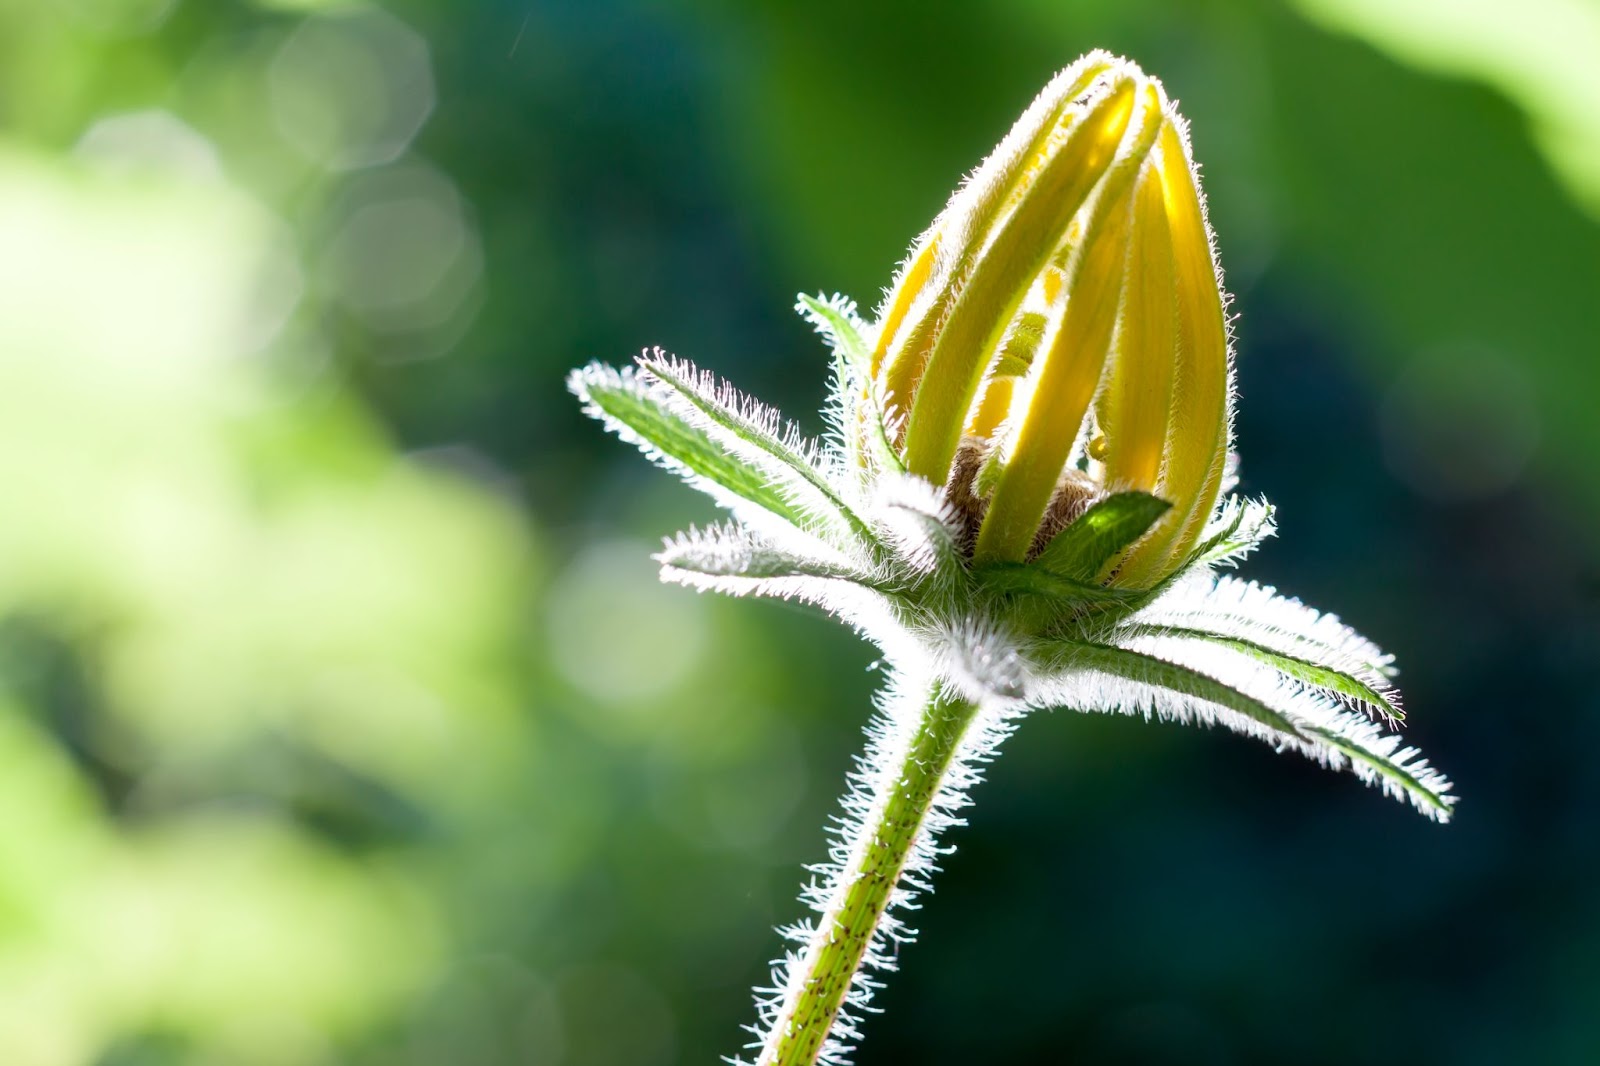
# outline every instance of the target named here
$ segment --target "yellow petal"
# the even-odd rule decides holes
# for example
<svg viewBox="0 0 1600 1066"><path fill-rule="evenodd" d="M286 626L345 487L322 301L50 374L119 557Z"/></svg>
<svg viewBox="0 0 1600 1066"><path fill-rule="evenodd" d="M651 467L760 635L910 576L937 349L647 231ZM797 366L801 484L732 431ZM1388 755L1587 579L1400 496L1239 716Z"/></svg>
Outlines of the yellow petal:
<svg viewBox="0 0 1600 1066"><path fill-rule="evenodd" d="M892 295L880 320L877 340L871 362L871 372L875 378L880 373L891 343L900 329L916 296L925 288L932 274L940 243L940 234L936 226L924 236L906 262L892 289Z"/></svg>
<svg viewBox="0 0 1600 1066"><path fill-rule="evenodd" d="M1024 311L1015 320L983 387L981 399L974 408L965 431L967 436L993 438L1010 412L1018 380L1027 374L1048 327L1050 315L1045 311ZM1047 268L1046 274L1060 274L1052 268ZM1042 291L1047 292L1052 286L1040 285ZM1061 285L1058 280L1053 287L1058 293Z"/></svg>
<svg viewBox="0 0 1600 1066"><path fill-rule="evenodd" d="M1075 101L1089 88L1092 82L1116 62L1109 54L1098 50L1083 57L1054 77L974 174L951 199L908 258L880 316L879 335L873 361L873 374L882 374L885 396L908 416L936 334L958 298L976 258L1008 206L1014 202L1052 144Z"/></svg>
<svg viewBox="0 0 1600 1066"><path fill-rule="evenodd" d="M975 553L979 561L1021 561L1027 556L1102 372L1114 325L1126 246L1129 210L1125 196L1100 224L1091 230L1064 316L1052 338L1013 451L1001 473L980 531Z"/></svg>
<svg viewBox="0 0 1600 1066"><path fill-rule="evenodd" d="M912 408L905 441L907 469L940 485L946 480L976 391L996 348L1029 287L1055 251L1070 221L1113 161L1133 114L1138 75L1116 71L1103 92L1087 104L1086 114L1052 142L1017 203L980 254L969 279L935 339Z"/></svg>
<svg viewBox="0 0 1600 1066"><path fill-rule="evenodd" d="M1220 275L1214 257L1199 188L1180 119L1173 113L1158 146L1165 209L1171 232L1176 290L1177 359L1173 388L1174 399L1162 474L1155 492L1174 505L1157 529L1132 551L1117 576L1118 583L1137 587L1158 580L1191 550L1217 503L1231 434L1231 368Z"/></svg>
<svg viewBox="0 0 1600 1066"><path fill-rule="evenodd" d="M1070 261L1065 310L1038 363L1035 386L979 533L975 556L980 560L1022 561L1031 547L1099 384L1119 313L1121 290L1127 263L1130 217L1135 203L1131 191L1164 124L1159 90L1147 80L1139 89L1137 124L1085 213L1088 217L1085 239Z"/></svg>
<svg viewBox="0 0 1600 1066"><path fill-rule="evenodd" d="M1175 269L1160 174L1152 161L1142 171L1134 195L1134 217L1121 313L1109 381L1098 405L1098 422L1105 439L1102 479L1109 488L1152 492L1156 489L1168 432L1177 339Z"/></svg>

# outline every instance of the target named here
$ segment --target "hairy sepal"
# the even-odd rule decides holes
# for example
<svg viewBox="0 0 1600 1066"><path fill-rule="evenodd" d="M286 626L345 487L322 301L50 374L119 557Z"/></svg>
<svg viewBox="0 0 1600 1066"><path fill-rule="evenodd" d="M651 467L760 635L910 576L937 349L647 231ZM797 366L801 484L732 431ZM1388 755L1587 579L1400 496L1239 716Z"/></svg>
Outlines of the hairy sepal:
<svg viewBox="0 0 1600 1066"><path fill-rule="evenodd" d="M988 619L964 618L949 626L932 646L931 660L942 677L956 690L975 702L1004 708L1019 716L1026 708L1027 666L1017 639L1003 627Z"/></svg>
<svg viewBox="0 0 1600 1066"><path fill-rule="evenodd" d="M1350 674L1304 657L1275 650L1263 644L1210 631L1160 625L1141 625L1131 628L1140 635L1157 637L1166 640L1199 642L1246 657L1273 669L1292 680L1343 699L1352 705L1394 723L1403 722L1405 716L1399 706L1397 691L1387 686L1381 690Z"/></svg>
<svg viewBox="0 0 1600 1066"><path fill-rule="evenodd" d="M795 308L828 343L834 356L833 378L825 411L834 445L846 470L858 471L864 479L875 473L903 474L905 467L893 443L901 427L888 418L879 383L874 381L870 372L871 348L866 339L870 327L859 318L855 302L837 294L831 297L800 295Z"/></svg>
<svg viewBox="0 0 1600 1066"><path fill-rule="evenodd" d="M1114 494L1098 501L1056 536L1033 561L1034 565L1081 583L1092 583L1109 567L1115 557L1145 534L1171 507L1170 503L1148 493L1132 491Z"/></svg>
<svg viewBox="0 0 1600 1066"><path fill-rule="evenodd" d="M860 318L854 301L837 294L830 297L801 294L797 297L796 309L825 339L836 356L863 378L870 376L870 348L865 339L868 327Z"/></svg>
<svg viewBox="0 0 1600 1066"><path fill-rule="evenodd" d="M1323 690L1393 721L1403 720L1399 696L1393 685L1393 657L1338 619L1277 593L1273 588L1228 576L1193 576L1138 612L1129 621L1129 632L1203 644L1267 665L1305 685Z"/></svg>
<svg viewBox="0 0 1600 1066"><path fill-rule="evenodd" d="M1214 570L1236 568L1243 559L1252 553L1267 539L1276 535L1275 508L1264 499L1250 499L1231 495L1223 501L1205 527L1203 535L1197 543L1172 571L1144 591L1137 603L1142 606L1157 602L1175 588L1193 581L1214 579Z"/></svg>
<svg viewBox="0 0 1600 1066"><path fill-rule="evenodd" d="M1267 741L1279 750L1295 750L1335 770L1346 769L1395 798L1408 799L1418 811L1441 822L1449 820L1454 802L1449 783L1397 735L1384 732L1379 726L1333 699L1282 678L1275 670L1244 660L1223 660L1207 649L1147 635L1123 639L1116 644L1078 644L1053 648L1055 669L1036 678L1034 703L1092 711L1112 710L1193 724L1221 724L1236 732Z"/></svg>
<svg viewBox="0 0 1600 1066"><path fill-rule="evenodd" d="M657 349L637 360L647 379L659 385L669 395L672 406L690 423L724 446L727 451L765 473L777 491L790 501L791 508L802 515L802 523L840 543L841 538L871 539L869 530L840 490L842 480L825 452L773 409L747 396L714 376Z"/></svg>
<svg viewBox="0 0 1600 1066"><path fill-rule="evenodd" d="M662 550L653 557L665 568L710 578L736 579L750 582L753 589L776 579L807 579L848 582L877 591L887 591L881 584L886 579L858 561L851 560L839 553L804 553L775 542L747 528L731 523L688 530L666 540Z"/></svg>
<svg viewBox="0 0 1600 1066"><path fill-rule="evenodd" d="M907 606L897 575L864 560L825 550L808 551L739 524L727 523L681 533L667 540L655 558L661 565L661 580L701 591L740 597L774 599L812 606L842 622L880 649L889 663L916 663L926 660L926 642Z"/></svg>
<svg viewBox="0 0 1600 1066"><path fill-rule="evenodd" d="M1000 562L979 565L973 569L978 587L1019 603L1026 612L1048 618L1072 618L1091 611L1127 613L1137 605L1139 592L1106 587L1067 577L1036 565Z"/></svg>
<svg viewBox="0 0 1600 1066"><path fill-rule="evenodd" d="M728 450L699 423L685 413L667 389L640 376L633 368L615 369L595 362L568 375L567 386L583 403L585 411L626 442L634 445L656 464L679 475L688 484L712 496L722 506L736 510L750 503L799 528L815 522L791 491L785 491L762 466Z"/></svg>
<svg viewBox="0 0 1600 1066"><path fill-rule="evenodd" d="M1267 500L1228 496L1203 531L1197 545L1183 562L1181 569L1196 567L1235 567L1264 541L1277 533L1275 508Z"/></svg>
<svg viewBox="0 0 1600 1066"><path fill-rule="evenodd" d="M961 550L961 529L956 517L942 493L924 479L908 474L880 476L876 481L869 511L875 536L887 548L889 561L913 579L931 579L939 589L947 591L959 584L966 571L966 561Z"/></svg>

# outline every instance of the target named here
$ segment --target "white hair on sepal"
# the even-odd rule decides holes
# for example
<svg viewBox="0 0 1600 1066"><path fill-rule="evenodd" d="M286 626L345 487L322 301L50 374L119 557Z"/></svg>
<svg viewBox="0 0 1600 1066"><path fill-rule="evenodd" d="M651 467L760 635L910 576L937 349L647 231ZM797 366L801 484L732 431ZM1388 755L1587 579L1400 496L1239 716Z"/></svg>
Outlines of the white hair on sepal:
<svg viewBox="0 0 1600 1066"><path fill-rule="evenodd" d="M780 411L744 392L711 371L701 369L694 363L657 347L636 359L641 371L673 395L682 396L679 387L709 404L730 414L744 427L781 443L783 447L822 472L825 468L821 447L792 421L784 417ZM698 420L706 417L701 409L689 403L688 409Z"/></svg>
<svg viewBox="0 0 1600 1066"><path fill-rule="evenodd" d="M960 554L961 528L959 520L945 495L925 479L909 474L888 474L878 477L868 511L875 533L891 549L894 559L919 577L953 574L966 565Z"/></svg>
<svg viewBox="0 0 1600 1066"><path fill-rule="evenodd" d="M840 458L836 451L811 438L774 408L747 395L714 374L658 348L636 360L645 381L660 391L661 402L681 419L718 442L727 452L763 472L774 489L790 504L837 540L861 532L851 527L860 501L852 498L851 479L841 477Z"/></svg>
<svg viewBox="0 0 1600 1066"><path fill-rule="evenodd" d="M822 440L831 463L855 486L864 486L867 469L862 461L863 419L868 413L863 410L857 397L873 388L865 363L868 358L865 336L869 328L859 317L855 301L837 292L829 296L820 293L814 297L800 295L794 308L827 343L834 357L829 376L829 385L822 413L826 427Z"/></svg>
<svg viewBox="0 0 1600 1066"><path fill-rule="evenodd" d="M784 600L816 607L847 625L878 648L886 661L911 663L925 660L924 644L908 624L893 594L859 583L850 577L807 575L761 577L733 574L707 573L679 566L670 558L662 562L661 580L703 592L714 592L733 596Z"/></svg>
<svg viewBox="0 0 1600 1066"><path fill-rule="evenodd" d="M858 538L847 536L823 536L809 526L797 524L756 505L740 501L728 509L736 522L758 534L777 549L798 557L830 561L839 566L852 569L876 579L887 575L873 557L870 547Z"/></svg>
<svg viewBox="0 0 1600 1066"><path fill-rule="evenodd" d="M1409 800L1420 812L1438 820L1448 819L1448 807L1455 802L1448 779L1430 766L1414 747L1405 746L1402 736L1390 732L1328 693L1301 685L1260 664L1235 657L1219 657L1203 646L1154 638L1138 638L1127 643L1130 650L1140 650L1212 677L1283 714L1309 736L1286 738L1285 742L1317 761L1336 770L1348 769L1366 784L1376 785L1390 797ZM1444 811L1424 797L1430 792L1444 803ZM1407 787L1408 777L1416 787Z"/></svg>
<svg viewBox="0 0 1600 1066"><path fill-rule="evenodd" d="M997 623L978 616L966 616L950 622L937 623L929 629L926 638L932 665L939 675L965 698L980 705L997 701L1020 701L1025 697L1027 668L1016 638Z"/></svg>
<svg viewBox="0 0 1600 1066"><path fill-rule="evenodd" d="M1277 534L1276 508L1265 499L1228 495L1223 498L1216 512L1203 528L1198 545L1183 565L1185 569L1236 568L1239 562L1259 548L1261 543Z"/></svg>
<svg viewBox="0 0 1600 1066"><path fill-rule="evenodd" d="M1417 810L1439 821L1447 820L1453 800L1450 783L1397 736L1327 695L1299 684L1252 660L1217 656L1212 649L1189 642L1142 636L1119 641L1120 649L1137 657L1123 660L1124 669L1069 664L1053 674L1040 674L1031 694L1036 703L1090 711L1118 711L1159 720L1202 725L1222 725L1239 734L1263 740L1279 751L1293 750L1335 770L1349 769L1365 783L1378 785L1389 796L1408 799ZM1169 687L1157 668L1172 665L1226 688L1283 718L1287 729L1279 729L1211 699Z"/></svg>
<svg viewBox="0 0 1600 1066"><path fill-rule="evenodd" d="M819 315L812 307L812 301L839 316L856 335L855 339L865 342L871 326L859 316L857 301L837 292L827 296L820 292L814 297L802 296L797 299L794 309L836 350L846 347L853 338L841 336L837 326L824 315Z"/></svg>
<svg viewBox="0 0 1600 1066"><path fill-rule="evenodd" d="M568 374L566 387L581 400L583 413L599 422L622 441L635 447L652 463L678 476L688 485L711 496L719 505L729 510L741 505L755 506L715 481L696 472L676 457L662 451L656 444L604 409L593 396L596 391L626 392L662 407L665 399L660 386L643 380L635 367L614 368L596 361Z"/></svg>
<svg viewBox="0 0 1600 1066"><path fill-rule="evenodd" d="M1336 615L1317 611L1294 598L1282 596L1272 587L1228 576L1218 576L1208 580L1190 580L1136 613L1127 623L1133 628L1146 624L1191 628L1253 643L1287 655L1300 657L1356 678L1388 698L1397 696L1392 683L1394 657L1341 621Z"/></svg>
<svg viewBox="0 0 1600 1066"><path fill-rule="evenodd" d="M584 413L599 421L622 441L637 448L652 463L678 476L686 484L706 494L745 524L778 542L790 543L799 552L836 550L854 547L849 538L834 536L825 539L813 532L834 522L827 512L818 510L817 495L799 486L794 479L770 476L777 463L770 459L757 467L768 475L767 483L776 490L781 500L810 519L802 526L690 467L685 461L662 450L657 444L606 410L595 397L597 392L625 393L704 434L704 420L688 410L679 396L657 381L650 380L635 367L617 369L598 363L592 363L568 375L567 386L582 402ZM739 455L738 460L752 466L748 456Z"/></svg>
<svg viewBox="0 0 1600 1066"><path fill-rule="evenodd" d="M664 539L662 550L652 557L663 566L711 577L744 578L754 580L789 578L847 581L874 589L888 576L868 559L854 558L823 543L791 537L800 543L783 543L732 520L691 528Z"/></svg>

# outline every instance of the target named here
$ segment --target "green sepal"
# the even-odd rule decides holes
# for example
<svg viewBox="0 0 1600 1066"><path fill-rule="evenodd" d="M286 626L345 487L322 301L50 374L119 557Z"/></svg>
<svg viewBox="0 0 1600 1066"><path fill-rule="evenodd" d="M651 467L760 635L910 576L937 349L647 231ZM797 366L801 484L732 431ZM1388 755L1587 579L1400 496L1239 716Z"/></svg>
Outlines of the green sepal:
<svg viewBox="0 0 1600 1066"><path fill-rule="evenodd" d="M843 581L881 592L891 592L870 575L854 568L822 560L803 557L755 540L738 527L712 527L704 531L683 534L667 543L654 557L662 566L710 577L740 578L756 581L790 578L799 578Z"/></svg>
<svg viewBox="0 0 1600 1066"><path fill-rule="evenodd" d="M1183 561L1162 579L1145 591L1141 605L1152 602L1197 569L1236 565L1237 561L1257 548L1262 541L1276 534L1275 508L1265 500L1249 500L1234 496L1226 501L1222 510L1207 528L1208 532L1200 544L1190 551Z"/></svg>
<svg viewBox="0 0 1600 1066"><path fill-rule="evenodd" d="M1230 497L1216 519L1207 530L1201 543L1192 550L1178 569L1178 573L1196 565L1232 564L1258 547L1261 542L1276 534L1275 509L1268 501Z"/></svg>
<svg viewBox="0 0 1600 1066"><path fill-rule="evenodd" d="M857 438L848 416L839 428L854 459L858 445L864 443L876 468L890 473L905 473L904 463L893 444L871 374L871 348L860 330L858 320L851 311L853 304L800 294L795 307L827 340L834 354L835 366L835 387L839 393L832 401L840 412L858 413L861 438Z"/></svg>
<svg viewBox="0 0 1600 1066"><path fill-rule="evenodd" d="M1058 534L1033 561L1033 565L1078 582L1094 582L1117 554L1131 545L1153 526L1171 506L1169 502L1144 492L1123 492L1106 497L1095 504Z"/></svg>
<svg viewBox="0 0 1600 1066"><path fill-rule="evenodd" d="M870 349L852 316L834 302L800 293L797 299L796 309L814 325L828 340L835 354L844 361L864 380L870 373Z"/></svg>
<svg viewBox="0 0 1600 1066"><path fill-rule="evenodd" d="M1371 707L1384 717L1395 722L1404 722L1404 713L1386 695L1358 678L1315 661L1274 649L1254 641L1203 629L1154 624L1142 624L1133 628L1139 633L1162 637L1198 640L1231 649L1258 661L1299 682L1337 694Z"/></svg>
<svg viewBox="0 0 1600 1066"><path fill-rule="evenodd" d="M1430 787L1417 776L1392 760L1358 745L1330 730L1309 723L1303 726L1304 732L1342 753L1353 762L1362 764L1383 778L1403 788L1418 805L1430 808L1434 817L1441 821L1447 821L1452 815L1452 801L1441 792Z"/></svg>
<svg viewBox="0 0 1600 1066"><path fill-rule="evenodd" d="M776 431L776 426L768 426L730 403L718 393L709 376L702 376L691 367L665 357L641 357L638 364L653 378L701 415L713 426L741 445L780 464L784 475L790 474L814 491L828 506L829 510L863 541L871 543L873 539L870 529L839 494L836 488L809 458ZM810 521L800 523L809 527Z"/></svg>
<svg viewBox="0 0 1600 1066"><path fill-rule="evenodd" d="M1328 727L1294 719L1269 704L1200 671L1146 653L1102 644L1073 643L1065 652L1074 668L1099 670L1109 674L1193 697L1235 712L1267 728L1301 742L1331 748L1408 793L1418 805L1427 807L1439 820L1449 819L1452 805L1441 789L1434 788L1401 762L1412 750L1402 748L1397 759L1366 747Z"/></svg>
<svg viewBox="0 0 1600 1066"><path fill-rule="evenodd" d="M991 591L1053 600L1068 608L1126 608L1140 597L1140 592L1106 587L1073 579L1036 565L1000 562L981 565L972 570L975 580L983 587Z"/></svg>
<svg viewBox="0 0 1600 1066"><path fill-rule="evenodd" d="M692 484L701 479L733 495L757 505L797 525L805 525L807 515L775 487L769 473L735 455L669 405L660 391L642 382L630 371L618 371L597 363L569 375L569 388L626 440L668 466L688 475Z"/></svg>

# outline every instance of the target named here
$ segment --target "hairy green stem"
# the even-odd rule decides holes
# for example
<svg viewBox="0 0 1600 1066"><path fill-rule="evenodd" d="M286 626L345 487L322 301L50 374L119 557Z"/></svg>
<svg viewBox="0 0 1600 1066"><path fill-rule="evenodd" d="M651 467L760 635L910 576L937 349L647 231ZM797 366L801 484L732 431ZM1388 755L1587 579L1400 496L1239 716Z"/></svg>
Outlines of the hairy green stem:
<svg viewBox="0 0 1600 1066"><path fill-rule="evenodd" d="M940 693L935 687L892 784L892 792L851 841L848 863L806 949L801 968L802 979L791 980L776 1020L766 1038L757 1066L811 1066L816 1062L887 907L889 900L962 740L977 711L976 704Z"/></svg>

